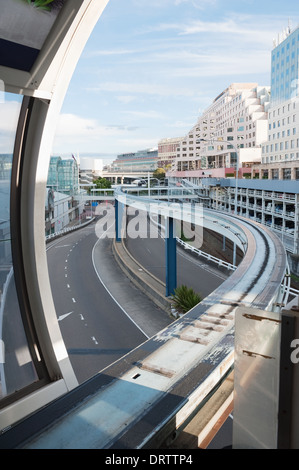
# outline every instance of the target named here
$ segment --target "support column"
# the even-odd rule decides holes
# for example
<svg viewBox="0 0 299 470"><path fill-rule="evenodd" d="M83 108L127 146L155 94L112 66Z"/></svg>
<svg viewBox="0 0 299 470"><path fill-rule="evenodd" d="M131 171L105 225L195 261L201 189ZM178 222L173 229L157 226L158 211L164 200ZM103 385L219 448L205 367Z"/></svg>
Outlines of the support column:
<svg viewBox="0 0 299 470"><path fill-rule="evenodd" d="M122 205L116 198L115 200L115 238L117 243L121 242L121 238L122 222Z"/></svg>
<svg viewBox="0 0 299 470"><path fill-rule="evenodd" d="M235 267L236 265L236 243L233 243L233 259L232 263Z"/></svg>
<svg viewBox="0 0 299 470"><path fill-rule="evenodd" d="M165 233L166 233L165 243L166 255L166 297L173 295L175 290L177 286L177 266L176 243L175 226L174 219L171 217L166 219Z"/></svg>

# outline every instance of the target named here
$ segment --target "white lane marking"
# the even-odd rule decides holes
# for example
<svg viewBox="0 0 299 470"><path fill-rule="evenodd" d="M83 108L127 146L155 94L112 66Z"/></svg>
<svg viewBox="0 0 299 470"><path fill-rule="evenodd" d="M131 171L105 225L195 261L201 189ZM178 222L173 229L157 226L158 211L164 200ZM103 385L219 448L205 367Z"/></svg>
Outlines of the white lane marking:
<svg viewBox="0 0 299 470"><path fill-rule="evenodd" d="M59 316L58 319L58 321L60 321L67 317L74 312L70 312Z"/></svg>
<svg viewBox="0 0 299 470"><path fill-rule="evenodd" d="M101 283L113 300L119 307L124 313L134 324L146 337L146 338L150 338L130 316L119 303L114 297L107 287L104 283L96 268L96 266L94 260L94 252L97 245L105 234L102 234L95 244L92 251L92 260L95 272L97 275ZM114 225L114 221L108 228L107 231Z"/></svg>
<svg viewBox="0 0 299 470"><path fill-rule="evenodd" d="M97 346L98 342L94 336L93 335L92 339L95 343Z"/></svg>

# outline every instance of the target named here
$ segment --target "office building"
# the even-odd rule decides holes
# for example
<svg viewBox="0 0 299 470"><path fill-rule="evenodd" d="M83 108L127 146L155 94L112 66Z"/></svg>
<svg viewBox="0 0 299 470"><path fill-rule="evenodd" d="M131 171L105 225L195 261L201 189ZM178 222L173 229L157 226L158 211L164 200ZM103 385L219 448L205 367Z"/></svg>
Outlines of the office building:
<svg viewBox="0 0 299 470"><path fill-rule="evenodd" d="M154 172L158 167L158 148L148 148L150 149L140 150L136 152L127 153L118 155L116 160L114 160L111 166L112 171L132 173L137 172Z"/></svg>
<svg viewBox="0 0 299 470"><path fill-rule="evenodd" d="M170 169L173 162L177 155L177 150L180 144L180 142L184 139L181 137L177 138L169 138L163 139L158 142L158 156L159 158L158 163L158 167L168 169Z"/></svg>
<svg viewBox="0 0 299 470"><path fill-rule="evenodd" d="M299 67L299 28L295 29L292 33L289 28L283 35L279 37L272 52L271 69L271 97L268 121L268 137L262 146L262 164L267 166L263 168L268 173L267 177L275 179L280 177L279 173L282 169L283 178L288 179L295 179L296 170L295 169L299 164L299 95L298 91ZM298 162L294 166L294 161ZM293 170L293 178L291 175Z"/></svg>
<svg viewBox="0 0 299 470"><path fill-rule="evenodd" d="M78 194L79 190L79 170L77 162L74 158L67 159L63 159L58 156L53 156L50 161L48 177L47 183L47 187L55 190L55 191L70 195L74 195Z"/></svg>
<svg viewBox="0 0 299 470"><path fill-rule="evenodd" d="M217 177L234 176L237 164L237 152L239 156L240 175L247 172L253 164L261 161L261 144L267 136L267 114L270 97L269 88L260 86L256 83L233 83L218 96L214 100L210 107L205 111L196 124L181 142L171 172L172 176L184 176L194 178L199 178L205 176L213 176Z"/></svg>

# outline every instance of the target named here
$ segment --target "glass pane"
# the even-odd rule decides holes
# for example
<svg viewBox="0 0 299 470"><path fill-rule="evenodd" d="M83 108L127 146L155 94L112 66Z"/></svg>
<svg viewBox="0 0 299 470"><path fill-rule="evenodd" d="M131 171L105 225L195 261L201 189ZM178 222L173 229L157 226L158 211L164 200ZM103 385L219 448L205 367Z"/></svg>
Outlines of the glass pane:
<svg viewBox="0 0 299 470"><path fill-rule="evenodd" d="M21 103L21 97L2 92L0 98L0 224L0 399L15 392L36 381L37 377L31 358L21 317L14 277L12 262L10 222L10 198L12 158L15 135Z"/></svg>

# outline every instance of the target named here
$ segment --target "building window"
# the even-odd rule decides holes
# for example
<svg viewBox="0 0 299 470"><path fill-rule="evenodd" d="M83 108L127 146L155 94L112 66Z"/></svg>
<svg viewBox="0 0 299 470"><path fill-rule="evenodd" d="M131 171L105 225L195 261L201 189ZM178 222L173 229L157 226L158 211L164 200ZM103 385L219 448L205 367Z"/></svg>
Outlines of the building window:
<svg viewBox="0 0 299 470"><path fill-rule="evenodd" d="M286 180L290 180L291 178L291 168L284 168L283 171L283 179Z"/></svg>

